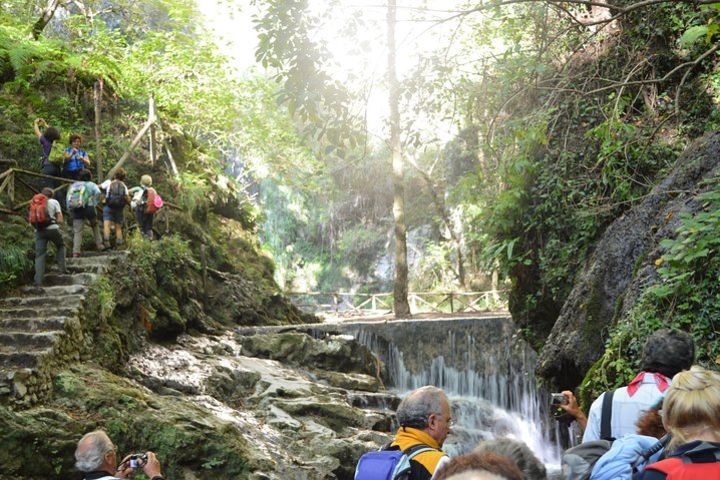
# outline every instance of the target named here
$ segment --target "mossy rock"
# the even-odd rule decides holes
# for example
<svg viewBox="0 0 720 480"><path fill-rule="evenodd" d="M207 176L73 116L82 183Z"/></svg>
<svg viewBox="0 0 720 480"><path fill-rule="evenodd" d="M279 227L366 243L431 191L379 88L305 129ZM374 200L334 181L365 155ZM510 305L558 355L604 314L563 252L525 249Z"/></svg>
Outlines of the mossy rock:
<svg viewBox="0 0 720 480"><path fill-rule="evenodd" d="M93 366L80 365L56 375L54 383L54 399L45 406L16 412L0 406L0 459L3 463L4 478L72 478L77 476L73 463L73 453L80 436L99 427L106 429L121 453L151 450L157 453L162 463L163 471L169 478L181 478L179 472L192 472L195 478L247 478L253 470L272 470L272 462L256 455L238 425L222 421L208 411L186 399L160 396L149 393L127 380Z"/></svg>
<svg viewBox="0 0 720 480"><path fill-rule="evenodd" d="M329 336L322 339L315 339L307 334L294 332L259 334L246 337L239 334L237 338L242 343L243 355L254 356L279 360L292 364L333 371L361 373L374 375L377 366L375 358L367 348L361 345L351 337L339 336Z"/></svg>

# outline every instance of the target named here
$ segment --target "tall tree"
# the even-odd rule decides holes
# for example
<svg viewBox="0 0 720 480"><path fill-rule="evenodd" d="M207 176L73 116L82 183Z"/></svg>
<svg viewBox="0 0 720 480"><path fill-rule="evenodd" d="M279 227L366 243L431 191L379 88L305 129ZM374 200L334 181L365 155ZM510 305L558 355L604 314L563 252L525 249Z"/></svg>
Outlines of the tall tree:
<svg viewBox="0 0 720 480"><path fill-rule="evenodd" d="M410 307L408 301L408 275L405 212L404 195L404 168L400 140L400 127L399 106L400 88L396 72L396 51L395 36L396 14L396 0L389 0L387 15L388 65L389 98L390 114L390 146L392 154L393 182L394 197L393 202L394 231L395 235L395 269L394 292L394 313L396 318L406 317L410 315Z"/></svg>

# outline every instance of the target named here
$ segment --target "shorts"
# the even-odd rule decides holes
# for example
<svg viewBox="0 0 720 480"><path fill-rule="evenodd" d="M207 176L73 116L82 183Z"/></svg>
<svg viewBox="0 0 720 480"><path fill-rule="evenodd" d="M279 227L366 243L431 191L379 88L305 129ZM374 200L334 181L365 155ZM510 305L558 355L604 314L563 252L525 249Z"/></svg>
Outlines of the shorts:
<svg viewBox="0 0 720 480"><path fill-rule="evenodd" d="M123 224L123 216L124 208L112 208L106 204L103 208L103 220L112 222L118 224Z"/></svg>

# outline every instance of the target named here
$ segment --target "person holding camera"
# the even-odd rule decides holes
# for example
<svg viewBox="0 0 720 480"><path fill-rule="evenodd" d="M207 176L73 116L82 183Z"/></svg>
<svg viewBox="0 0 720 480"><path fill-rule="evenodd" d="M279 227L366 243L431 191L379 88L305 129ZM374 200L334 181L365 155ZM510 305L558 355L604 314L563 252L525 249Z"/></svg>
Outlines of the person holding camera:
<svg viewBox="0 0 720 480"><path fill-rule="evenodd" d="M694 359L695 349L692 337L687 332L665 328L658 330L648 337L643 349L641 361L641 370L628 386L609 391L600 395L591 405L582 442L604 439L616 439L635 433L635 424L644 411L649 410L661 400L672 383L673 376L682 371L689 369Z"/></svg>
<svg viewBox="0 0 720 480"><path fill-rule="evenodd" d="M63 177L78 180L80 171L90 166L90 160L87 152L80 148L82 143L82 137L77 134L72 134L69 138L70 146L65 149L63 154L64 160L62 173Z"/></svg>
<svg viewBox="0 0 720 480"><path fill-rule="evenodd" d="M115 480L133 477L137 469L141 468L146 476L152 480L164 480L161 471L160 464L155 454L149 451L143 454L137 454L127 455L118 466L117 461L117 455L116 448L104 430L96 430L83 436L79 442L75 452L76 468L84 474L84 480Z"/></svg>

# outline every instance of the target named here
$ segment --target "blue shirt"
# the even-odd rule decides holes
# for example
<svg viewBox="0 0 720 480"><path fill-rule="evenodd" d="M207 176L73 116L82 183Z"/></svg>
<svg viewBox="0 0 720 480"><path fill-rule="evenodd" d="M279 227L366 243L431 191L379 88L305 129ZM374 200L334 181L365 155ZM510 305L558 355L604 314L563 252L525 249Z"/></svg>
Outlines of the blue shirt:
<svg viewBox="0 0 720 480"><path fill-rule="evenodd" d="M85 166L84 158L87 157L87 153L81 149L77 149L75 153L71 154L73 147L68 147L63 151L71 156L65 161L64 166L64 170L70 172L74 172L83 169Z"/></svg>

